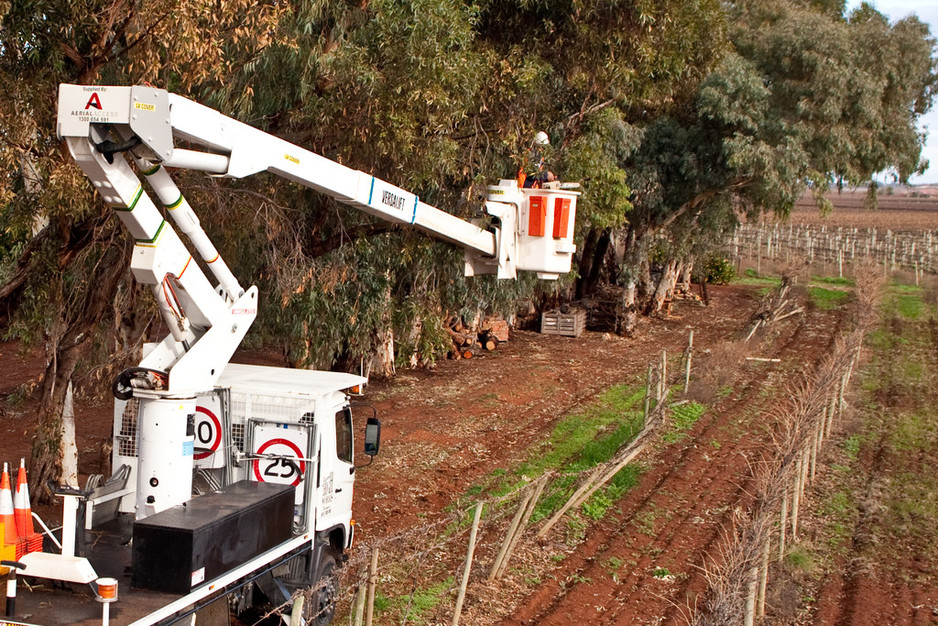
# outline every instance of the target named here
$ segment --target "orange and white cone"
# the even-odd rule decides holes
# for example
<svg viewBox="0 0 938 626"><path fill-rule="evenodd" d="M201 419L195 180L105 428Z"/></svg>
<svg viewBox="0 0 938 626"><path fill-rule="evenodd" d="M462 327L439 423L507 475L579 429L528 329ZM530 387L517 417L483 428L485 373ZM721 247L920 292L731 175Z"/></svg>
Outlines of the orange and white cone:
<svg viewBox="0 0 938 626"><path fill-rule="evenodd" d="M35 534L30 503L25 465L25 459L21 459L21 463L19 468L15 493L13 503L14 513L18 534L20 538L28 538Z"/></svg>
<svg viewBox="0 0 938 626"><path fill-rule="evenodd" d="M4 462L2 475L0 475L0 521L4 526L4 535L3 540L6 545L16 545L19 538L17 532L13 503L8 464Z"/></svg>

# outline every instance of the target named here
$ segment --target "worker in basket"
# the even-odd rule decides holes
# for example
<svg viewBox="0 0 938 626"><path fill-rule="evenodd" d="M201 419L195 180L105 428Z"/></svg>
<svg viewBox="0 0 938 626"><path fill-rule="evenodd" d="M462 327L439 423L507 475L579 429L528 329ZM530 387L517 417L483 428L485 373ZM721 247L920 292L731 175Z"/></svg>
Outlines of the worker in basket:
<svg viewBox="0 0 938 626"><path fill-rule="evenodd" d="M519 168L518 177L519 187L530 188L540 188L545 183L556 181L556 176L547 168L546 157L552 148L547 134L543 131L536 132L536 134L526 162Z"/></svg>

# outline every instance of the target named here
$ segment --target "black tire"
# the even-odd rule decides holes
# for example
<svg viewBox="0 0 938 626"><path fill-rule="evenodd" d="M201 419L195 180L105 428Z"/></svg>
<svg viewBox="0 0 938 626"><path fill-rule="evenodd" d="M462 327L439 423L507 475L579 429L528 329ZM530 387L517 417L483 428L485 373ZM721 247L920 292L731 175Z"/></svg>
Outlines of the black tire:
<svg viewBox="0 0 938 626"><path fill-rule="evenodd" d="M313 584L308 600L304 605L304 620L307 626L327 626L332 623L335 613L340 590L337 572L337 562L335 554L330 549L324 549L321 557L318 580Z"/></svg>

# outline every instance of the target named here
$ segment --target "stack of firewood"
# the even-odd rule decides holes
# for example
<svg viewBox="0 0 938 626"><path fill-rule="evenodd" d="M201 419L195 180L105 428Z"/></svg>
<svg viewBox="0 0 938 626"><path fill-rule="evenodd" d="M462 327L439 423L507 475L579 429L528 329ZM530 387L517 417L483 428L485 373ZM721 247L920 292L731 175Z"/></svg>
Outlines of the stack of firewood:
<svg viewBox="0 0 938 626"><path fill-rule="evenodd" d="M478 323L478 328L474 329L464 323L460 317L452 317L444 327L452 341L452 347L448 356L453 359L470 359L479 351L494 351L500 342L508 340L509 326L507 321L499 318L487 318Z"/></svg>

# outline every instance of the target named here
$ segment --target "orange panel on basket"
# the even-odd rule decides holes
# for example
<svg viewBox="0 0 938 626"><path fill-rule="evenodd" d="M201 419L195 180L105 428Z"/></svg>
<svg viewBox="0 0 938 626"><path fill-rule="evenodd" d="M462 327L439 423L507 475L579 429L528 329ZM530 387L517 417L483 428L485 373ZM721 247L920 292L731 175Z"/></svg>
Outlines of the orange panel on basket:
<svg viewBox="0 0 938 626"><path fill-rule="evenodd" d="M544 236L546 224L546 215L547 209L546 202L546 198L541 196L531 196L529 199L529 236Z"/></svg>
<svg viewBox="0 0 938 626"><path fill-rule="evenodd" d="M570 198L555 198L553 229L553 237L558 239L566 237L568 232L568 226L570 211Z"/></svg>

